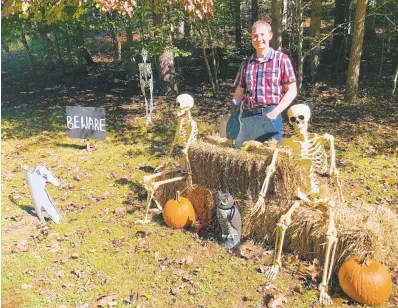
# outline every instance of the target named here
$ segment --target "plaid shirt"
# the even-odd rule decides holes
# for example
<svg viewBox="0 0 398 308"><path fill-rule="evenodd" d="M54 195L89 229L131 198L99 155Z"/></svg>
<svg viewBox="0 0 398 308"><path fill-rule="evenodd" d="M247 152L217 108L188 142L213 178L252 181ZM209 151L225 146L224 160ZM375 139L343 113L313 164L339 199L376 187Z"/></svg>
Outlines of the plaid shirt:
<svg viewBox="0 0 398 308"><path fill-rule="evenodd" d="M242 63L235 79L235 85L245 89L243 100L243 109L259 108L268 105L274 105L278 104L283 96L284 85L296 81L294 69L288 55L270 48L265 58L260 61L257 57L255 53Z"/></svg>

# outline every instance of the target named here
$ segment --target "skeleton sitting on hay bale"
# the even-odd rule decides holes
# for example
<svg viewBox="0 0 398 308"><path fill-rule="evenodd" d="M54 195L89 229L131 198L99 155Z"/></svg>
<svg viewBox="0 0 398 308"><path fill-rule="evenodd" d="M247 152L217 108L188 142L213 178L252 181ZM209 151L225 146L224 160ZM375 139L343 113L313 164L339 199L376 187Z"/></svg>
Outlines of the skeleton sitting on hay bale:
<svg viewBox="0 0 398 308"><path fill-rule="evenodd" d="M305 109L294 107L288 111L290 122L295 124L298 130L295 135L277 146L275 142L261 144L250 141L244 144L242 151L226 147L225 139L217 137L209 137L207 142L198 141L189 147L189 159L195 184L188 197L194 205L196 211L200 210L210 224L214 210L214 203L211 193L214 189L232 192L237 206L242 214L243 235L263 244L270 245L276 242L274 261L265 276L269 280L274 279L281 265L281 253L283 245L294 251L304 258L316 258L324 263L323 277L319 287L321 292L320 301L326 304L330 303L330 298L326 291L326 287L334 267L338 266L351 256L363 256L367 254L391 267L398 265L395 250L398 244L397 215L387 208L382 206L375 207L367 204L355 204L353 200L342 211L343 197L339 183L336 179L337 171L335 167L334 156L333 137L329 135L320 136L306 131L310 114ZM180 181L159 190L158 200L162 203L166 202L184 183ZM315 170L323 173L327 171L326 154L324 147L326 142L330 142L331 160L329 172L332 177L317 177L317 184ZM300 131L303 119L302 109L309 116L305 121L305 130ZM337 200L333 200L328 187L337 189ZM291 216L294 210L295 215L293 221ZM337 243L337 230L340 239Z"/></svg>
<svg viewBox="0 0 398 308"><path fill-rule="evenodd" d="M188 156L188 149L197 140L197 123L192 118L190 110L193 107L194 103L192 96L185 94L180 94L176 100L179 105L179 109L177 112L178 124L171 154L175 158L175 162L162 166L163 171L144 177L144 186L147 191L147 199L145 216L144 220L138 220L137 223L149 223L148 214L149 208L152 200L154 200L159 210L163 208L154 196L156 190L161 186L170 183L183 180L187 181L188 186L192 186L192 173ZM168 179L163 179L167 175L174 174L177 173L177 175ZM161 179L157 181L156 179Z"/></svg>

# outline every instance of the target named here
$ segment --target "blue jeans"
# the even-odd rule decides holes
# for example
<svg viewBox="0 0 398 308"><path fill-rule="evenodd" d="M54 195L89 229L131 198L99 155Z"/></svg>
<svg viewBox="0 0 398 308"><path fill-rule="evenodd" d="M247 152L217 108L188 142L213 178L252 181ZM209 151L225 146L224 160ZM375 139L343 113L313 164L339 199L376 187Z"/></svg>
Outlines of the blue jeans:
<svg viewBox="0 0 398 308"><path fill-rule="evenodd" d="M280 141L282 138L282 117L280 113L275 120L271 120L277 132L273 133L269 133L261 136L256 139L256 141L264 142L273 139ZM277 105L268 105L268 106L261 108L257 108L250 110L243 110L242 115L242 117L248 117L261 114L265 117L267 113L268 113L274 109Z"/></svg>

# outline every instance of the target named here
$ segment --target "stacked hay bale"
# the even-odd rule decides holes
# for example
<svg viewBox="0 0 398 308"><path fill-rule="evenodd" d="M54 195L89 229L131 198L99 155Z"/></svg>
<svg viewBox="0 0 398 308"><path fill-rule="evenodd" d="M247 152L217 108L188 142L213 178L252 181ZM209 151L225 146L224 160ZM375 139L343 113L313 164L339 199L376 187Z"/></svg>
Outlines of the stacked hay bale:
<svg viewBox="0 0 398 308"><path fill-rule="evenodd" d="M251 210L256 202L266 175L266 169L272 158L274 147L264 148L259 151L250 151L238 150L204 142L198 142L190 147L189 154L193 176L194 190L187 190L182 194L192 199L196 211L201 211L202 220L208 222L214 205L211 196L213 190L229 191L234 197L237 205L243 217L243 235L266 245L274 245L276 225L280 218L293 204L300 179L295 170L294 163L285 152L279 154L275 173L272 177L265 199L267 203L266 212L262 215L253 214ZM395 251L398 244L398 219L396 214L384 207L375 207L368 205L354 206L347 201L345 205L339 204L336 200L337 206L336 224L339 239L336 255L336 265L340 264L350 256L357 255L362 256L366 253L390 266L397 265L397 257ZM325 235L328 221L326 207L315 208L303 206L293 213L293 221L287 231L285 239L285 247L298 253L301 257L310 258L317 258L323 262L326 239ZM180 182L167 185L158 191L158 200L163 204L174 195L175 189L183 190L187 188L185 180ZM333 183L326 178L322 178L323 182L329 186L333 187Z"/></svg>

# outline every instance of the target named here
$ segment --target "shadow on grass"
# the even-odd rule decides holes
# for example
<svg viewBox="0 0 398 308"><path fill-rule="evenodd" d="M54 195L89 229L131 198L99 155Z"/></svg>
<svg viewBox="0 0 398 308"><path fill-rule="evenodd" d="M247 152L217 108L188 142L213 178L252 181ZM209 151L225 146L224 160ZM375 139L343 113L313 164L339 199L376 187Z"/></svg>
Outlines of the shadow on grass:
<svg viewBox="0 0 398 308"><path fill-rule="evenodd" d="M64 148L71 148L81 150L85 150L87 149L87 145L84 145L70 144L56 143L56 147L57 146Z"/></svg>
<svg viewBox="0 0 398 308"><path fill-rule="evenodd" d="M121 185L128 185L131 191L133 191L135 195L136 193L136 199L137 197L138 201L145 201L147 198L147 192L144 186L139 182L137 182L131 181L125 178L120 178L115 181L116 184Z"/></svg>

